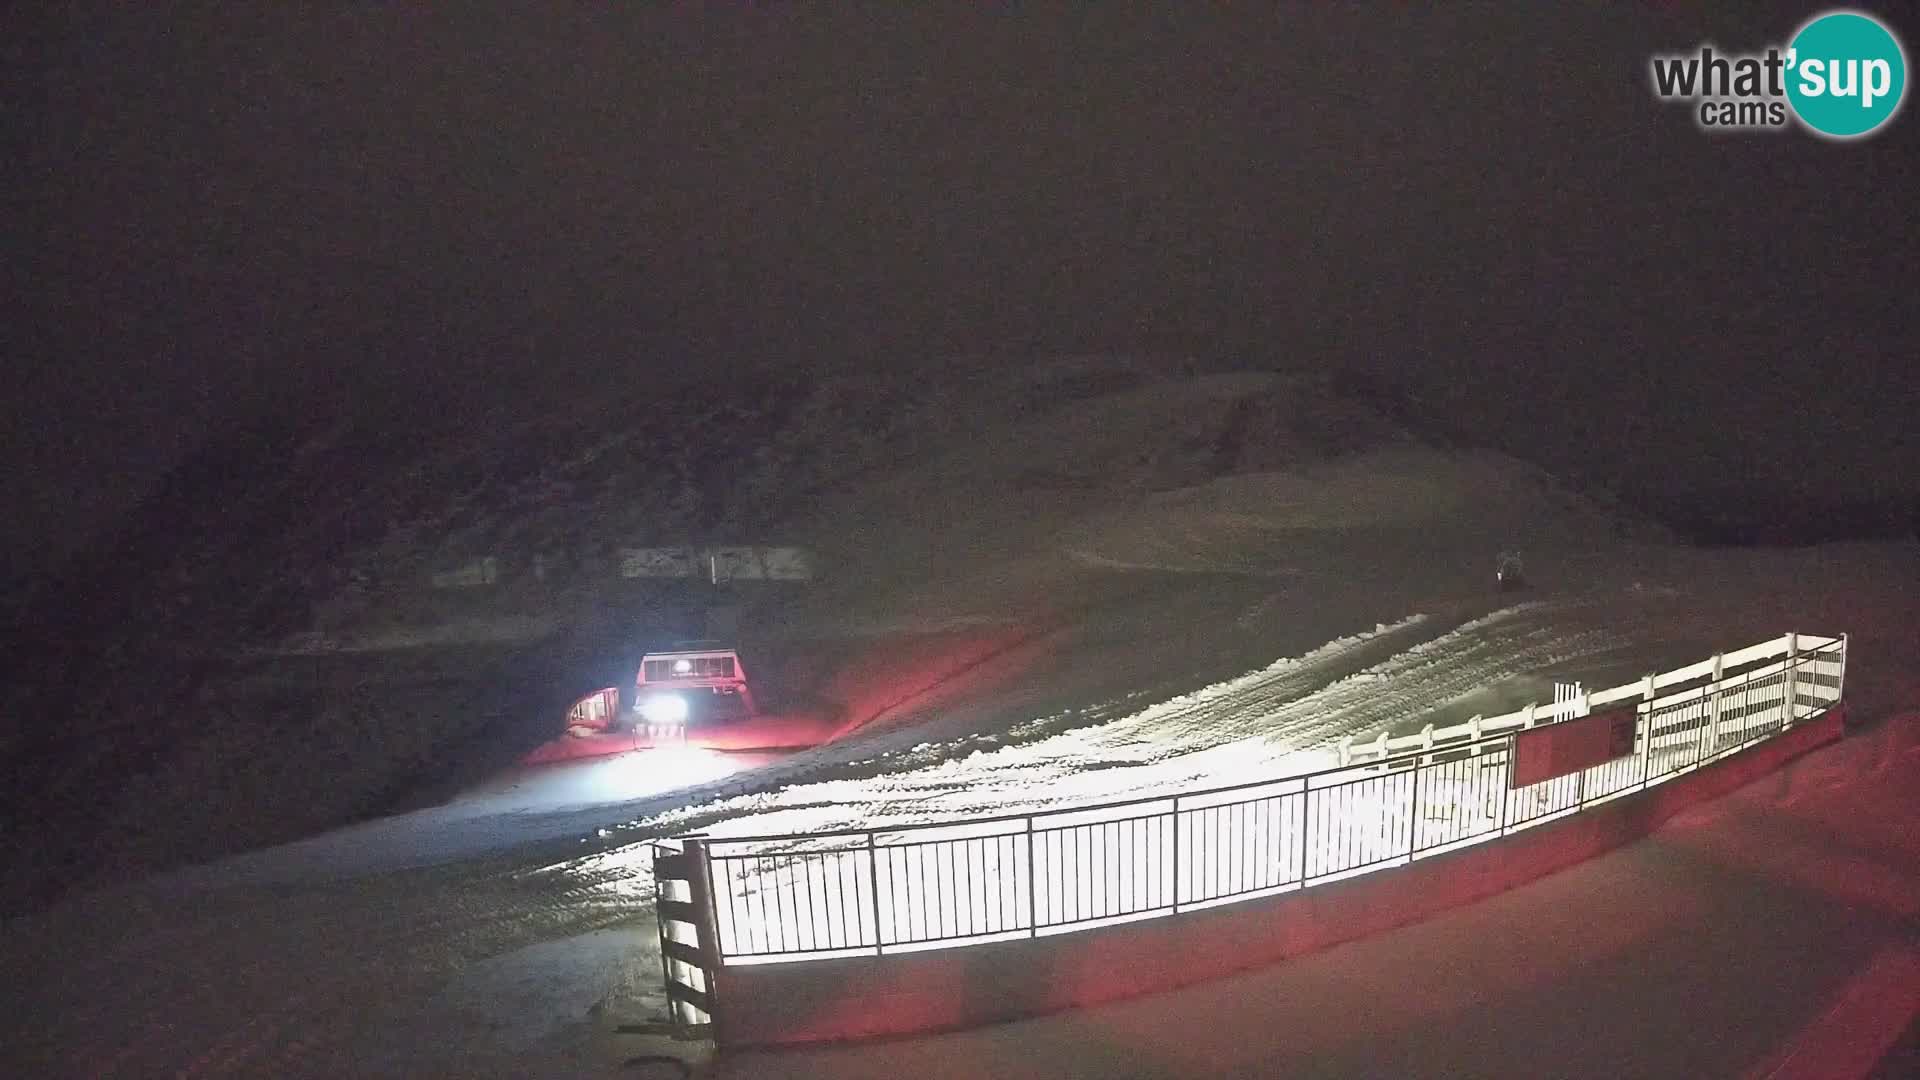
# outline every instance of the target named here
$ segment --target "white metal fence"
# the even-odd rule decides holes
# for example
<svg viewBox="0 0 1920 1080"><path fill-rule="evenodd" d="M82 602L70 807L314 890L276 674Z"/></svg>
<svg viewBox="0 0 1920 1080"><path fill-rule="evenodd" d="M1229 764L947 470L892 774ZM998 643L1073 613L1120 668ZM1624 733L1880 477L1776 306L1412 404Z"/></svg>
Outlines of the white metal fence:
<svg viewBox="0 0 1920 1080"><path fill-rule="evenodd" d="M1177 795L1041 813L841 833L710 839L701 843L718 962L732 964L907 951L1073 931L1289 891L1397 865L1512 833L1660 783L1764 739L1840 701L1847 640L1790 635L1611 689L1563 694L1558 702L1447 728L1341 745L1342 765L1318 772ZM1516 738L1528 730L1586 715L1598 705L1634 708L1632 751L1601 764L1533 784L1513 786Z"/></svg>

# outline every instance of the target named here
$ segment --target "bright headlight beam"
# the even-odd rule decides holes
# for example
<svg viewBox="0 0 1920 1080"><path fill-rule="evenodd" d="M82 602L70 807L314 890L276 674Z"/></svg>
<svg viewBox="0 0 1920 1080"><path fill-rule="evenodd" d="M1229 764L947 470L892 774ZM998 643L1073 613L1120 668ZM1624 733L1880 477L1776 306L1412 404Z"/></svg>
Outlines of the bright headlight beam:
<svg viewBox="0 0 1920 1080"><path fill-rule="evenodd" d="M688 704L680 695L663 694L647 698L642 705L642 715L649 724L670 725L683 723L688 715Z"/></svg>

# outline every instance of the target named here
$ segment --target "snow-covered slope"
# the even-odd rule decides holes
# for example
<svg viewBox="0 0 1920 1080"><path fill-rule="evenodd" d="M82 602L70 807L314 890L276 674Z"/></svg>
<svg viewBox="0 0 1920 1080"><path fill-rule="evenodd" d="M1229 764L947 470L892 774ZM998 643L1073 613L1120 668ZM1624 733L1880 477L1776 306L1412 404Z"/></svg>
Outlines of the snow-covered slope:
<svg viewBox="0 0 1920 1080"><path fill-rule="evenodd" d="M1491 684L1538 695L1553 676L1610 682L1792 627L1853 632L1848 693L1866 715L1919 707L1920 598L1896 585L1911 580L1917 555L1909 545L1752 554L1634 548L1580 564L1576 586L1467 619L1435 610L1282 652L1182 693L1082 697L1079 710L1029 708L1028 682L1053 686L1057 669L1039 667L992 692L999 708L943 709L750 773L585 809L545 810L514 793L486 807L471 801L72 900L5 925L0 960L20 991L0 1030L11 1056L34 1075L616 1075L631 1046L612 1036L613 1023L657 1014L659 963L650 918L647 836L695 825L720 833L1048 805L1286 764L1285 753L1318 745L1339 732L1418 721L1427 707L1473 708ZM1152 649L1125 638L1086 636L1065 668L1132 667ZM432 865L403 867L451 836L470 843L440 849ZM1110 574L1110 586L1123 589L1140 574ZM1243 596L1245 611L1264 611L1265 597Z"/></svg>
<svg viewBox="0 0 1920 1080"><path fill-rule="evenodd" d="M1432 449L1309 384L1265 377L1181 375L1079 363L1033 382L982 380L907 415L895 455L793 456L796 486L818 482L783 520L846 567L794 601L760 611L770 640L836 635L839 668L881 690L888 672L861 643L958 633L1005 640L962 678L905 697L874 693L873 723L839 743L784 759L659 776L596 765L591 777L507 780L448 803L110 889L88 891L5 923L0 959L19 991L0 1038L30 1075L590 1075L618 1069L611 1022L657 1018L661 998L647 838L695 826L723 835L1064 805L1282 770L1340 737L1495 711L1547 696L1555 677L1610 683L1792 629L1855 634L1848 692L1866 708L1891 709L1920 665L1912 547L1714 554L1647 542L1627 523L1515 461ZM122 758L48 739L33 749L96 829L59 848L72 866L177 853L169 829L185 822L215 849L268 800L303 832L352 816L355 803L418 782L419 761L478 741L510 710L564 695L572 662L559 634L540 646L357 654L329 661L255 660L245 674L196 658L188 693L111 700L155 754L136 785L105 772ZM622 500L578 475L559 515L454 484L429 456L418 467L419 501L344 491L330 521L354 520L356 500L419 512L336 555L344 566L471 535L503 544L523 522L554 521L587 537ZM275 582L298 553L324 551L302 517L264 559L212 574L215 552L179 564L188 603L125 630L110 678L136 681L193 611L218 611L218 596L190 590ZM1519 605L1489 590L1490 554L1510 542L1524 547L1539 591ZM403 623L409 596L370 589L354 604L314 609L345 624ZM580 467L631 482L644 457L610 445ZM594 593L561 589L546 600L562 616L588 609ZM266 725L246 694L271 688L288 711ZM453 492L464 526L430 508L433 492ZM245 646L255 623L227 620L222 645ZM268 760L293 731L301 753ZM490 469L511 459L489 443Z"/></svg>
<svg viewBox="0 0 1920 1080"><path fill-rule="evenodd" d="M47 828L11 839L9 890L39 890L274 841L416 801L544 740L566 702L615 678L662 601L697 614L702 597L620 580L609 555L623 545L690 539L803 543L817 550L823 577L811 586L744 598L740 631L786 668L861 701L878 696L850 676L874 668L871 649L820 646L877 625L994 627L1011 638L1155 635L1168 644L1138 679L1101 680L1055 666L1059 700L1189 685L1430 607L1404 596L1411 553L1478 581L1497 547L1536 541L1604 550L1629 523L1511 459L1439 451L1316 380L1128 359L1076 358L1021 368L989 364L889 377L675 389L637 411L626 393L466 431L399 416L390 431L296 417L260 420L211 443L70 590L79 603L41 605L63 633L29 637L31 683L9 686L8 764L33 779L8 797ZM556 572L455 593L422 587L431 568L487 552L513 566L550 555ZM1242 585L1161 580L1167 570L1264 583L1254 601L1277 619L1306 602L1338 616L1279 637L1231 600ZM321 658L276 657L274 649L305 641L347 642L357 648ZM317 796L288 806L274 792L311 789ZM1218 624L1252 617L1255 634Z"/></svg>

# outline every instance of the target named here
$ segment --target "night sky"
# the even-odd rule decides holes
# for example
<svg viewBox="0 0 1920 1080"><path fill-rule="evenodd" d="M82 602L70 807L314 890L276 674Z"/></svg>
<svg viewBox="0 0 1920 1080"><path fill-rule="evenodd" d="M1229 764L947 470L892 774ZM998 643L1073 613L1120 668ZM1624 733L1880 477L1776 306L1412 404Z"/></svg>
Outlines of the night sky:
<svg viewBox="0 0 1920 1080"><path fill-rule="evenodd" d="M1781 42L1814 8L1740 3L1712 7L1604 5L1253 15L1229 23L1161 16L726 13L700 17L556 5L540 18L451 8L291 14L275 3L223 13L131 4L19 17L3 48L9 91L7 316L0 551L15 568L41 566L130 505L214 418L288 406L351 414L371 401L411 400L459 410L504 395L635 394L652 381L721 378L757 365L862 371L965 352L1166 351L1251 367L1363 371L1402 386L1425 408L1628 490L1707 491L1754 483L1879 495L1915 489L1915 139L1913 104L1878 138L1841 146L1794 131L1711 137L1647 90L1647 54L1711 42L1735 50ZM1913 55L1920 24L1895 23Z"/></svg>

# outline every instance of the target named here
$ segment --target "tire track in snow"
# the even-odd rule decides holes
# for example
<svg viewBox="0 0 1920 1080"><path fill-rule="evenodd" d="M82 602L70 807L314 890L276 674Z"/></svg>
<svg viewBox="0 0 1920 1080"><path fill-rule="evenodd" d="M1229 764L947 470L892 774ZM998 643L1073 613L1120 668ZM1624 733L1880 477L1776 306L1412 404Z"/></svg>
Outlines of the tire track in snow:
<svg viewBox="0 0 1920 1080"><path fill-rule="evenodd" d="M697 828L706 818L691 815L728 812L716 809L781 788L845 780L864 781L879 773L900 772L998 746L1035 741L1062 730L1109 722L1142 695L1135 694L1114 701L1057 712L992 732L964 734L946 739L927 740L925 729L936 721L886 731L858 733L844 740L805 751L741 775L689 787L629 804L626 812L636 816L612 829L621 835L620 844ZM1339 638L1298 657L1281 659L1262 671L1270 674L1284 672L1293 680L1296 693L1317 686L1441 632L1449 624L1426 615L1415 615L1370 631Z"/></svg>
<svg viewBox="0 0 1920 1080"><path fill-rule="evenodd" d="M827 830L1034 811L1276 776L1324 762L1330 744L1344 734L1371 735L1383 728L1399 726L1503 680L1621 647L1623 640L1573 613L1575 605L1535 603L1506 608L1448 629L1418 616L1390 627L1099 723L1060 730L1029 740L964 739L942 746L923 745L893 759L912 763L906 770L885 770L887 756L861 763L882 768L861 776L855 771L719 800L635 823L640 830L654 834L698 828L716 836ZM1341 666L1384 640L1396 648L1360 670Z"/></svg>
<svg viewBox="0 0 1920 1080"><path fill-rule="evenodd" d="M647 835L666 835L738 816L739 810L782 791L808 790L831 800L834 791L872 782L878 777L938 767L952 761L996 750L1044 743L1080 731L1105 728L1160 710L1252 694L1257 700L1294 698L1444 631L1430 616L1415 615L1372 631L1340 638L1298 657L1282 658L1262 669L1114 718L1121 702L1068 711L1027 721L1005 732L970 734L943 741L926 741L920 733L910 730L825 748L796 757L745 779L675 793L673 810L627 825Z"/></svg>

